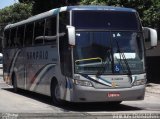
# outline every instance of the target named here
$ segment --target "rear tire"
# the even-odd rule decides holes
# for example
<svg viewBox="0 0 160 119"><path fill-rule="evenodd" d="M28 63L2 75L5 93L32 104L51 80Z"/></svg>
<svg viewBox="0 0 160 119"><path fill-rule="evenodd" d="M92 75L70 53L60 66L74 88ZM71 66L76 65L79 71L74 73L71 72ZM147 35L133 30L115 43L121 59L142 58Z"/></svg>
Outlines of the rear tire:
<svg viewBox="0 0 160 119"><path fill-rule="evenodd" d="M16 93L18 91L17 84L17 79L15 74L13 72L12 79L13 91Z"/></svg>
<svg viewBox="0 0 160 119"><path fill-rule="evenodd" d="M63 104L61 99L60 98L60 88L57 81L52 81L51 86L51 95L52 101L54 105L59 106Z"/></svg>

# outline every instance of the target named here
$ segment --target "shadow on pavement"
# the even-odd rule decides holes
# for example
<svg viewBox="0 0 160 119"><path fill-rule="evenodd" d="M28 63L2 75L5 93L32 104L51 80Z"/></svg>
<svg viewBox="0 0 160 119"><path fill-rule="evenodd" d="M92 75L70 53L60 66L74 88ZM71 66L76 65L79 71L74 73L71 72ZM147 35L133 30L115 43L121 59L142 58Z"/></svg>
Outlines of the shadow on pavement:
<svg viewBox="0 0 160 119"><path fill-rule="evenodd" d="M73 111L76 112L92 112L97 111L95 112L105 111L109 112L126 111L134 111L143 110L143 109L131 106L124 105L123 103L121 104L119 104L115 105L117 104L104 103L106 102L102 103L74 103L64 102L66 103L62 106L58 106L62 111L67 112ZM21 95L25 97L33 99L41 102L47 104L55 106L51 102L51 98L48 96L43 95L28 91L23 90L19 89L21 90L18 90L17 94ZM6 90L14 93L13 89L4 89Z"/></svg>
<svg viewBox="0 0 160 119"><path fill-rule="evenodd" d="M71 111L86 112L92 112L96 111L97 112L104 111L111 112L126 111L134 111L143 110L143 109L131 106L129 106L122 104L118 104L116 105L107 103L103 102L105 103L75 103L77 104L73 103L69 103L65 105L68 105L64 107L63 106L64 112Z"/></svg>
<svg viewBox="0 0 160 119"><path fill-rule="evenodd" d="M44 95L29 91L21 89L18 89L16 93L16 94L21 95L25 97L39 101L43 103L45 103L51 105L51 98L48 96ZM13 93L15 93L13 89L14 88L10 89L3 89L9 91Z"/></svg>

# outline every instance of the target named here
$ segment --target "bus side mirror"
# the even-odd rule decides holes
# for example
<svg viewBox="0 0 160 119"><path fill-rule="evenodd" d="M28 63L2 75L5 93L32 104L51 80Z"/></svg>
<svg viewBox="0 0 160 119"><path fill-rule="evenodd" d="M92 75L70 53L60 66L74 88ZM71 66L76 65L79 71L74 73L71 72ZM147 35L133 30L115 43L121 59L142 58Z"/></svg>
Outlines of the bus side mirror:
<svg viewBox="0 0 160 119"><path fill-rule="evenodd" d="M154 29L146 27L143 27L143 31L145 40L145 42L150 41L150 48L148 49L150 49L157 46L157 38L158 40L157 35L157 31Z"/></svg>
<svg viewBox="0 0 160 119"><path fill-rule="evenodd" d="M75 44L75 27L71 26L67 26L68 35L69 45L70 45L74 46Z"/></svg>

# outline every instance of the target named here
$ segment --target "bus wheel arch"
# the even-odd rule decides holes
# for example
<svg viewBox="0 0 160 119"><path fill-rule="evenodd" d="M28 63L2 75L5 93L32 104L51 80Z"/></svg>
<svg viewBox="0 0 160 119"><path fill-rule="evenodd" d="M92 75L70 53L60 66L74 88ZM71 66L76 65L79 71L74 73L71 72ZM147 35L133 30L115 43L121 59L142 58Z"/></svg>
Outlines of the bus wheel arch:
<svg viewBox="0 0 160 119"><path fill-rule="evenodd" d="M18 87L17 86L17 80L15 72L13 72L11 76L13 88L14 92L17 92Z"/></svg>
<svg viewBox="0 0 160 119"><path fill-rule="evenodd" d="M51 98L54 105L62 105L62 100L60 98L60 89L57 78L53 77L51 81L50 91L51 95Z"/></svg>

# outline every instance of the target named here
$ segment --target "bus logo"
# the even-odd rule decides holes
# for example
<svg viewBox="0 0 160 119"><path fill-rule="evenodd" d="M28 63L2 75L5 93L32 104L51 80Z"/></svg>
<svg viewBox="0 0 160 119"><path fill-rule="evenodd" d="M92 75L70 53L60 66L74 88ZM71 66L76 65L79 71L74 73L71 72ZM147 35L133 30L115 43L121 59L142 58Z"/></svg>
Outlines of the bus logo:
<svg viewBox="0 0 160 119"><path fill-rule="evenodd" d="M117 87L117 84L115 82L111 82L113 83L111 84L113 88Z"/></svg>

